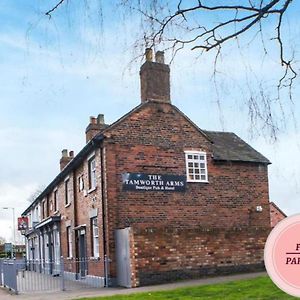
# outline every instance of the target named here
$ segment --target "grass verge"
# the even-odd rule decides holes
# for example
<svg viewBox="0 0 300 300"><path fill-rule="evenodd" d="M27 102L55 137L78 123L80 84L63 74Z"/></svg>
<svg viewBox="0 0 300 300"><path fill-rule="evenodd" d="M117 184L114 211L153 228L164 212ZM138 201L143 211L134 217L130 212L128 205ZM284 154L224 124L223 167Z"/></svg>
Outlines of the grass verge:
<svg viewBox="0 0 300 300"><path fill-rule="evenodd" d="M152 299L157 300L169 299L172 300L179 300L202 299L208 300L212 299L233 300L274 300L299 299L288 295L277 288L267 276L262 276L253 279L241 280L218 284L181 288L165 291L135 293L127 295L118 295L106 297L83 298L81 299L97 300L95 299L104 300L148 300Z"/></svg>

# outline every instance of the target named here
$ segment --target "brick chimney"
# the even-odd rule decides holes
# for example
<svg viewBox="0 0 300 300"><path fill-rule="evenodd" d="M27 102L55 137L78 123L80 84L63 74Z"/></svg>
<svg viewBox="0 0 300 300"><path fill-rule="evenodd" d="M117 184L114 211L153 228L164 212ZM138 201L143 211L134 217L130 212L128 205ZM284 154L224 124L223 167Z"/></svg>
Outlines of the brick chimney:
<svg viewBox="0 0 300 300"><path fill-rule="evenodd" d="M86 129L85 134L86 132L86 141L87 143L96 135L108 126L108 125L105 124L104 120L104 116L103 114L99 114L97 118L92 116L90 118L90 122Z"/></svg>
<svg viewBox="0 0 300 300"><path fill-rule="evenodd" d="M74 157L74 151L70 151L68 155L68 151L67 149L63 149L62 152L62 156L60 160L60 170L62 171L65 167Z"/></svg>
<svg viewBox="0 0 300 300"><path fill-rule="evenodd" d="M153 56L152 49L147 48L145 53L146 59L145 63L141 67L140 71L141 91L141 102L143 103L147 101L159 101L169 103L171 103L170 94L170 69L168 65L164 63L164 52L158 50L155 55L155 62L151 60L153 60Z"/></svg>

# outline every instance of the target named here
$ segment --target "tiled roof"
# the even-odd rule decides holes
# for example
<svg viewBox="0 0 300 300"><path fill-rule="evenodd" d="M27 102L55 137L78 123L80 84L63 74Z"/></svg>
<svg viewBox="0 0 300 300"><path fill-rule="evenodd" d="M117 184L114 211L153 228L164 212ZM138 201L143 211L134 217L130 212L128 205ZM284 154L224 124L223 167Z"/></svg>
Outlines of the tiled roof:
<svg viewBox="0 0 300 300"><path fill-rule="evenodd" d="M214 160L227 161L253 162L258 163L270 164L271 162L265 157L236 135L236 134L229 132L203 131L210 137L213 143L213 152Z"/></svg>

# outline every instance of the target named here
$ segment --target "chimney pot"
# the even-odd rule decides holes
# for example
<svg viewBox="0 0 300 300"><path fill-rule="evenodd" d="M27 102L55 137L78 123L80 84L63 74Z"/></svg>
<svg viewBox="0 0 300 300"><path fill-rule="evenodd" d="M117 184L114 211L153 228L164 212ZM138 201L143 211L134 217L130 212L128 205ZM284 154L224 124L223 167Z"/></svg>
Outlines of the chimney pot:
<svg viewBox="0 0 300 300"><path fill-rule="evenodd" d="M90 116L90 124L97 124L97 118L93 117L95 116Z"/></svg>
<svg viewBox="0 0 300 300"><path fill-rule="evenodd" d="M69 153L69 157L72 158L74 158L74 151L70 151Z"/></svg>
<svg viewBox="0 0 300 300"><path fill-rule="evenodd" d="M99 114L97 118L97 124L105 124L104 119L104 115L103 114Z"/></svg>
<svg viewBox="0 0 300 300"><path fill-rule="evenodd" d="M63 158L68 157L68 150L67 149L63 149L62 152L62 156Z"/></svg>
<svg viewBox="0 0 300 300"><path fill-rule="evenodd" d="M155 61L158 63L164 64L164 52L162 51L157 51L155 55Z"/></svg>
<svg viewBox="0 0 300 300"><path fill-rule="evenodd" d="M70 151L70 156L68 155L68 151L67 149L63 149L62 152L62 156L60 160L60 170L62 171L65 167L72 159L74 154L73 151Z"/></svg>
<svg viewBox="0 0 300 300"><path fill-rule="evenodd" d="M146 61L151 61L152 63L153 59L153 52L151 48L146 48L145 54L146 58Z"/></svg>
<svg viewBox="0 0 300 300"><path fill-rule="evenodd" d="M92 138L98 134L108 126L104 123L104 115L99 113L97 117L90 117L90 122L87 127L85 132L86 134L86 142L88 143Z"/></svg>
<svg viewBox="0 0 300 300"><path fill-rule="evenodd" d="M160 51L156 52L155 57L156 61L154 63L152 60L152 50L148 48L146 50L146 60L142 66L140 70L141 92L141 102L143 103L149 101L155 101L167 103L171 103L170 92L170 70L169 65L164 63L164 52ZM150 54L151 52L151 61L150 58Z"/></svg>

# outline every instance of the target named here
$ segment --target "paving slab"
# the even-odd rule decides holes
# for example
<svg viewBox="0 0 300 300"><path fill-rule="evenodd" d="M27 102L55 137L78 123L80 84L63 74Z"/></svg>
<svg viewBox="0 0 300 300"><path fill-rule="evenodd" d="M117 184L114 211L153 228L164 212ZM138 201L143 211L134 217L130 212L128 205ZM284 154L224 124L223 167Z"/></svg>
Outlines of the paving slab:
<svg viewBox="0 0 300 300"><path fill-rule="evenodd" d="M42 292L44 293L36 292L32 293L15 295L7 291L6 289L0 288L0 300L53 300L51 299L60 300L64 300L77 299L85 297L97 297L114 295L123 294L129 294L141 292L150 292L157 291L170 290L183 287L195 286L220 283L243 279L249 279L254 278L268 274L265 272L258 272L256 273L252 273L232 275L207 278L183 281L179 281L174 283L155 285L143 287L133 288L128 289L124 288L91 288L89 289L85 288L81 290L60 291L56 292Z"/></svg>

